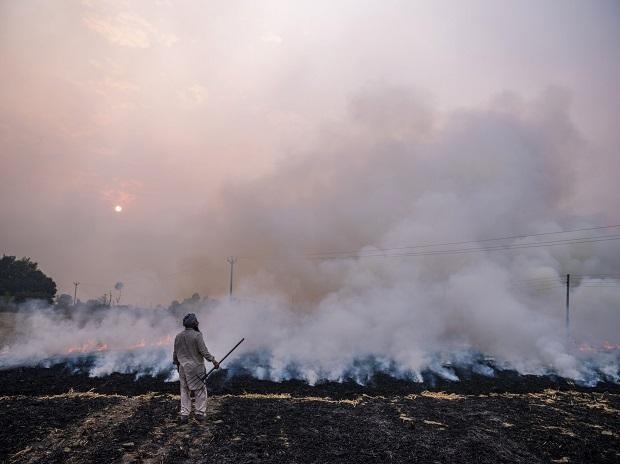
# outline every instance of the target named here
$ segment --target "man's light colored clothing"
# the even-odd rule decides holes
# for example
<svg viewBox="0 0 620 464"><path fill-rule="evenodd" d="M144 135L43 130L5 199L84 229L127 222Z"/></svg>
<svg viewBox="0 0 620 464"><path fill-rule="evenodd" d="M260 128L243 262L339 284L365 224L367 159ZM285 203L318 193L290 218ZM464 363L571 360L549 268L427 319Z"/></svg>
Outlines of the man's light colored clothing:
<svg viewBox="0 0 620 464"><path fill-rule="evenodd" d="M207 393L205 384L199 377L205 375L204 358L211 362L216 360L209 352L206 346L201 332L197 331L192 328L187 328L176 336L174 344L173 360L174 364L178 366L181 389L181 415L189 415L191 407L190 391L194 391L196 413L205 414L206 409Z"/></svg>
<svg viewBox="0 0 620 464"><path fill-rule="evenodd" d="M207 396L208 396L205 384L199 380L200 384L197 384L195 379L187 379L185 371L182 366L179 366L180 391L181 401L181 416L188 416L191 411L191 399L190 392L193 391L194 393L195 410L196 414L206 414ZM194 386L198 388L190 388L189 385Z"/></svg>

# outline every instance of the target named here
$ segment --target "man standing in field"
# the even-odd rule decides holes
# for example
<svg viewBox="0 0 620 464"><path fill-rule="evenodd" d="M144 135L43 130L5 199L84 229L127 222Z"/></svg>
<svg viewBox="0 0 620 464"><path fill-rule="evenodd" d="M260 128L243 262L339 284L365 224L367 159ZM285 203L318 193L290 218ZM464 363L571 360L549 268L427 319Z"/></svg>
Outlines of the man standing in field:
<svg viewBox="0 0 620 464"><path fill-rule="evenodd" d="M219 363L209 352L206 346L201 332L198 327L199 323L195 314L189 313L183 319L184 330L177 335L174 343L173 362L176 366L179 374L181 403L180 419L182 423L187 422L191 411L191 399L190 392L194 392L195 410L195 416L197 420L204 421L206 417L207 391L204 383L200 378L205 375L204 359L213 363L215 369L219 369Z"/></svg>

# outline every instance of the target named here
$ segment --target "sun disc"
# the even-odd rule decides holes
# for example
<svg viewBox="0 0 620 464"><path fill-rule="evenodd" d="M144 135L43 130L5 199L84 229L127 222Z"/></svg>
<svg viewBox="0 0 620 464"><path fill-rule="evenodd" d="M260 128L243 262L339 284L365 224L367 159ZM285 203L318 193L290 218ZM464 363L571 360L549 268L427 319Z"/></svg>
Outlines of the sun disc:
<svg viewBox="0 0 620 464"><path fill-rule="evenodd" d="M116 205L114 208L115 212L119 213L123 211L123 207L120 205Z"/></svg>

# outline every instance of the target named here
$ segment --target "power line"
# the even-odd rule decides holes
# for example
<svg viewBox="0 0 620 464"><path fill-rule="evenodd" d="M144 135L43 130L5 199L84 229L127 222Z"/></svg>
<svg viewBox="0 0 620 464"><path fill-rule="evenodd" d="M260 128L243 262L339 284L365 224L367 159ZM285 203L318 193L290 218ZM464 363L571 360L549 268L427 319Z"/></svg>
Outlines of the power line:
<svg viewBox="0 0 620 464"><path fill-rule="evenodd" d="M548 278L537 278L533 279L517 280L513 280L513 282L516 282L522 285L536 284L542 282L557 282L562 280L558 277L550 277Z"/></svg>
<svg viewBox="0 0 620 464"><path fill-rule="evenodd" d="M375 257L387 258L394 257L425 256L451 254L460 254L474 252L499 251L515 249L522 249L552 246L578 244L620 240L620 234L564 239L553 240L544 242L523 243L496 245L483 247L474 247L458 249L436 250L401 253L389 253L389 251L395 249L383 249L376 251L371 251L339 256L321 255L307 255L283 257L253 256L241 256L237 259L252 260L274 261L291 260L332 260ZM176 274L188 271L180 271L174 274ZM425 247L430 245L419 245Z"/></svg>
<svg viewBox="0 0 620 464"><path fill-rule="evenodd" d="M538 284L534 285L524 286L513 285L512 288L523 290L535 289L538 288L559 285L561 284L560 280L555 282L542 282Z"/></svg>
<svg viewBox="0 0 620 464"><path fill-rule="evenodd" d="M521 290L529 290L534 291L543 290L556 289L564 288L564 285L556 284L558 285L540 286L534 287L522 288L516 287L516 289Z"/></svg>
<svg viewBox="0 0 620 464"><path fill-rule="evenodd" d="M511 280L513 286L521 287L525 287L536 286L543 284L547 284L562 283L561 279L557 278L552 278L548 279L542 279L534 281L525 282L521 282L516 280Z"/></svg>
<svg viewBox="0 0 620 464"><path fill-rule="evenodd" d="M532 237L552 235L571 233L577 232L598 230L616 228L620 227L620 223L615 225L601 226L595 227L574 229L554 232L550 232L527 234L489 238L484 239L463 241L423 244L397 247L383 248L377 249L384 252L386 251L412 249L431 247L446 246L459 245L471 243L478 243ZM334 254L344 254L349 255L357 253L357 251L330 251L326 252L321 252L309 253L304 256L308 257L317 256L322 256Z"/></svg>
<svg viewBox="0 0 620 464"><path fill-rule="evenodd" d="M389 253L393 251L410 250L422 248L449 246L534 237L589 231L618 228L620 224L574 229L561 231L514 235L474 240L438 243L414 245L399 247L384 248L361 253L354 251L336 251L306 254L301 256L295 256L287 258L240 256L235 259L254 260L274 260L279 261L287 259L320 260L351 259L373 257L389 258L394 257L406 257L461 254L477 252L499 251L534 248L552 246L590 243L619 240L620 234L551 240L543 242L507 244L457 249L421 251L417 252ZM155 278L159 281L181 274L202 269L207 266L199 266L162 275L156 275ZM598 276L611 277L620 276L620 274L601 274L592 276L580 275L574 275L578 277L591 277ZM539 279L526 279L522 281L536 281ZM144 277L151 279L148 275Z"/></svg>
<svg viewBox="0 0 620 464"><path fill-rule="evenodd" d="M620 278L620 274L585 274L587 275L574 274L575 276L582 277L601 278Z"/></svg>
<svg viewBox="0 0 620 464"><path fill-rule="evenodd" d="M560 283L557 281L553 281L555 282L542 282L531 285L524 286L522 285L511 285L512 288L519 289L524 289L524 290L536 288L543 286L545 286L556 285Z"/></svg>
<svg viewBox="0 0 620 464"><path fill-rule="evenodd" d="M582 280L589 279L595 279L599 281L589 281L584 284L579 284L572 285L573 287L582 286L588 284L613 284L620 278L620 274L571 274L571 277L578 277ZM529 287L547 283L565 283L559 276L557 277L546 277L516 280L512 282L516 282L515 287L523 288L527 288Z"/></svg>
<svg viewBox="0 0 620 464"><path fill-rule="evenodd" d="M540 281L546 281L544 280L552 281L550 280L555 281L559 279L559 277L543 277L539 278L535 278L518 280L515 282L521 282Z"/></svg>
<svg viewBox="0 0 620 464"><path fill-rule="evenodd" d="M527 244L510 244L485 247L477 247L449 250L437 250L421 252L401 253L379 253L357 254L345 256L318 256L305 259L316 260L332 260L358 258L379 257L387 258L396 257L429 256L438 255L461 254L476 252L498 251L518 249L536 248L552 246L591 243L609 241L620 240L620 235L611 235L609 236L587 237L581 238L557 240Z"/></svg>
<svg viewBox="0 0 620 464"><path fill-rule="evenodd" d="M585 284L583 285L579 285L579 287L589 287L606 288L611 288L620 287L620 285L595 285Z"/></svg>
<svg viewBox="0 0 620 464"><path fill-rule="evenodd" d="M565 287L565 285L557 285L553 286L543 288L540 289L544 290L549 290L554 289L563 290Z"/></svg>

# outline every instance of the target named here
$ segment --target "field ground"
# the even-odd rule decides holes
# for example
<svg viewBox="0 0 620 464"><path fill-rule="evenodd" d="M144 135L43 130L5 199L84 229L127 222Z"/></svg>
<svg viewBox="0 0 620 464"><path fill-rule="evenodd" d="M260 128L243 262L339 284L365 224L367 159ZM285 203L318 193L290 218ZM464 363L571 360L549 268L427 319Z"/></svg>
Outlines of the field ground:
<svg viewBox="0 0 620 464"><path fill-rule="evenodd" d="M215 385L208 406L208 421L205 425L192 421L184 426L177 423L179 397L174 393L178 384L158 384L153 380L125 383L131 377L118 375L92 380L90 391L67 391L70 384L82 390L89 386L87 381L71 375L60 376L61 370L36 368L0 372L0 462L47 463L259 463L373 463L396 462L436 463L525 463L572 462L587 463L620 461L620 393L617 388L608 391L561 388L525 388L518 393L481 388L474 392L464 384L448 392L424 390L420 385L385 381L381 387L364 387L347 384L329 384L313 387L293 382L278 384L244 380L225 388ZM64 393L50 393L64 388Z"/></svg>

